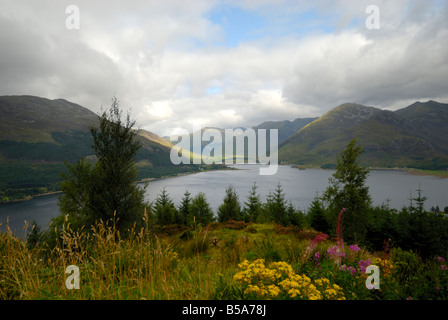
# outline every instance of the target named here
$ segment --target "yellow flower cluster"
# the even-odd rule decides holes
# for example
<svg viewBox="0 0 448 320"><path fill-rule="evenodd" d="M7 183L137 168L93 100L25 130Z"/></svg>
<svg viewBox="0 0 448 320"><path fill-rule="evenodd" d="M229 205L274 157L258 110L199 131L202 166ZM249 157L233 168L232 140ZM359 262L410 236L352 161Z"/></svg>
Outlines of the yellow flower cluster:
<svg viewBox="0 0 448 320"><path fill-rule="evenodd" d="M280 297L316 300L329 299L345 299L342 289L335 284L333 286L328 279L324 278L318 279L313 282L310 278L305 275L300 275L296 274L290 265L284 262L273 262L266 268L264 259L258 259L251 263L246 260L239 264L241 271L234 275L234 280L247 285L244 294L254 294L259 297L264 298L278 298Z"/></svg>
<svg viewBox="0 0 448 320"><path fill-rule="evenodd" d="M376 259L375 257L373 264L377 266L380 270L381 274L382 277L387 278L394 270L394 266L392 261L387 259L382 259L378 257Z"/></svg>

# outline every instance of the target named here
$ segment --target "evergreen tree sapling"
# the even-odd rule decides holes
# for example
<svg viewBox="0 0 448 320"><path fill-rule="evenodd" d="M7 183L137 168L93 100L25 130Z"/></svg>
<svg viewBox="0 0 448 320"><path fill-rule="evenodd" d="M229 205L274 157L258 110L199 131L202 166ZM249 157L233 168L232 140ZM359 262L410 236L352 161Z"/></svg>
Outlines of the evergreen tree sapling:
<svg viewBox="0 0 448 320"><path fill-rule="evenodd" d="M320 198L316 195L311 204L308 210L308 214L307 216L310 227L317 231L327 234L329 234L330 230L330 226L327 220L325 209L323 204Z"/></svg>
<svg viewBox="0 0 448 320"><path fill-rule="evenodd" d="M212 210L208 202L204 193L200 192L192 199L189 210L189 217L187 221L189 225L195 225L200 224L205 226L214 220L214 215Z"/></svg>
<svg viewBox="0 0 448 320"><path fill-rule="evenodd" d="M257 222L262 210L262 204L260 198L260 197L257 193L257 186L255 182L252 187L249 195L246 202L244 202L244 207L243 212L244 220L248 222Z"/></svg>
<svg viewBox="0 0 448 320"><path fill-rule="evenodd" d="M349 242L362 242L365 238L367 232L368 218L368 210L372 202L366 182L369 172L367 168L360 165L359 163L363 148L357 144L357 138L351 140L344 150L342 150L338 157L336 171L329 180L330 184L324 193L323 198L328 205L331 222L335 229L337 222L337 217L343 207L347 210L344 213L344 241Z"/></svg>
<svg viewBox="0 0 448 320"><path fill-rule="evenodd" d="M181 203L178 208L179 214L181 221L180 223L183 224L187 224L187 219L189 218L190 214L190 208L191 200L192 200L190 196L191 196L190 192L187 190L186 190L182 199Z"/></svg>
<svg viewBox="0 0 448 320"><path fill-rule="evenodd" d="M178 211L173 201L170 197L168 193L164 187L162 191L158 196L155 201L154 209L157 222L157 224L162 225L169 225L176 224L180 219L177 217L179 216Z"/></svg>
<svg viewBox="0 0 448 320"><path fill-rule="evenodd" d="M226 194L224 198L223 203L219 206L218 211L218 222L225 222L231 220L236 220L234 221L240 220L241 211L241 207L238 196L232 186L229 186L226 190Z"/></svg>
<svg viewBox="0 0 448 320"><path fill-rule="evenodd" d="M274 192L269 193L266 204L266 213L270 220L285 226L289 225L289 221L287 213L287 205L284 192L280 183L278 183L277 187Z"/></svg>
<svg viewBox="0 0 448 320"><path fill-rule="evenodd" d="M68 165L69 173L61 175L64 180L61 184L62 194L59 199L61 213L78 215L83 224L91 224L100 219L104 221L114 218L116 219L116 227L121 231L127 230L134 222L142 220L144 208L144 196L145 188L140 188L137 184L137 169L135 163L135 157L141 146L136 138L137 132L133 128L135 121L131 121L129 112L123 121L119 101L114 96L110 109L98 116L98 125L90 129L93 140L92 148L97 158L96 164L92 167L89 163L82 159L74 166Z"/></svg>

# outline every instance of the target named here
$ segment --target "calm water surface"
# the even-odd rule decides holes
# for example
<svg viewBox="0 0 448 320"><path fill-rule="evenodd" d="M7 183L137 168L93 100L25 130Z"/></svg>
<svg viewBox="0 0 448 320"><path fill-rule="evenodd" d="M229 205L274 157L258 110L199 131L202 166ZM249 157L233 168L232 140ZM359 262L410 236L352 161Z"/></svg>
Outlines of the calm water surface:
<svg viewBox="0 0 448 320"><path fill-rule="evenodd" d="M146 191L146 199L153 202L164 187L175 203L179 205L186 190L193 196L200 192L204 192L208 201L215 212L221 203L225 194L225 189L230 185L234 186L242 202L246 201L248 195L254 182L257 184L262 201L266 200L267 195L275 190L276 186L281 183L285 196L297 209L306 210L317 193L322 194L328 185L328 179L335 172L330 170L320 170L314 169L300 170L286 166L279 166L277 173L271 176L260 176L258 165L234 165L238 170L214 171L204 172L178 177L151 181ZM409 204L409 198L417 195L417 189L421 189L423 195L428 197L426 208L437 205L442 209L448 205L448 179L426 176L411 175L400 171L371 171L367 181L374 204L379 205L389 200L390 207L399 209ZM33 199L29 201L9 204L0 205L0 231L4 232L7 219L9 218L9 225L16 235L23 235L24 220L30 221L34 220L43 227L46 227L52 218L60 213L57 203L57 194Z"/></svg>

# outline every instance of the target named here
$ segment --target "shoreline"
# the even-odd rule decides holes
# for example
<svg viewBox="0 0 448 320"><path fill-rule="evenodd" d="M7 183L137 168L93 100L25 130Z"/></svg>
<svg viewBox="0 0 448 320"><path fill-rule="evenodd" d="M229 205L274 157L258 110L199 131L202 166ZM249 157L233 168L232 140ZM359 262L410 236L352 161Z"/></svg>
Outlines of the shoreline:
<svg viewBox="0 0 448 320"><path fill-rule="evenodd" d="M431 176L439 178L444 179L448 178L448 171L428 170L424 170L412 168L392 168L372 167L367 168L371 171L399 171L407 173L407 174L425 176ZM190 175L197 174L203 172L211 171L232 170L240 170L232 167L224 167L226 168L189 172L179 173L175 175L171 175L159 177L154 177L141 179L136 181L137 184L148 183L154 181L185 176ZM0 205L30 201L34 198L62 193L62 191L58 191L48 192L46 193L33 195L22 199L14 200L6 202L1 202ZM284 165L301 170L314 169L326 171L334 171L335 169L322 168L318 166L308 165L284 164L278 164L280 165Z"/></svg>
<svg viewBox="0 0 448 320"><path fill-rule="evenodd" d="M431 176L443 179L448 178L448 171L436 170L427 170L411 168L394 168L372 167L367 167L371 171L398 171L413 175L427 176ZM327 171L334 171L337 169L332 169L322 168L318 166L308 165L302 165L290 164L291 167L300 170L313 169Z"/></svg>
<svg viewBox="0 0 448 320"><path fill-rule="evenodd" d="M55 191L39 194L34 195L25 197L26 198L14 200L6 202L0 202L0 205L23 202L29 201L35 198L57 194L62 193L62 191L58 190L60 191Z"/></svg>
<svg viewBox="0 0 448 320"><path fill-rule="evenodd" d="M226 168L218 169L213 169L200 171L188 172L179 173L176 175L171 175L159 177L154 177L141 179L136 181L137 184L140 184L152 181L179 177L196 174L203 172L211 171L232 170L239 170L235 168L225 167ZM56 191L50 192L24 197L26 198L14 200L6 202L0 202L0 205L3 205L15 203L26 202L38 197L53 195L63 193L61 192L63 191L60 190Z"/></svg>

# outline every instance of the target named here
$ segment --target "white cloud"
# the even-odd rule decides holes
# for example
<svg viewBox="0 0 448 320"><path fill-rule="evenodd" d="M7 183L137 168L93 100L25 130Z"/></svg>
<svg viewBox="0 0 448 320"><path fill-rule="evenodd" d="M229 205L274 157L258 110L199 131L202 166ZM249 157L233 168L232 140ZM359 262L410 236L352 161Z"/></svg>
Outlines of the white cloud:
<svg viewBox="0 0 448 320"><path fill-rule="evenodd" d="M67 0L51 1L0 0L0 40L2 44L0 55L0 94L31 94L52 98L65 98L96 111L108 105L115 94L126 109L130 106L139 126L165 136L182 128L190 131L193 124L226 128L256 125L267 120L281 120L320 115L339 104L348 101L392 109L405 106L416 100L433 99L448 103L448 5L446 1L399 0L389 1L352 0L294 1L211 1L95 1L77 0L81 16L81 30L66 30L65 25ZM268 23L257 31L258 38L242 42L236 47L225 47L226 27L207 18L208 13L225 3L262 15ZM364 23L366 16L365 9L368 4L378 5L381 13L381 30L366 30Z"/></svg>

